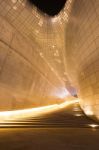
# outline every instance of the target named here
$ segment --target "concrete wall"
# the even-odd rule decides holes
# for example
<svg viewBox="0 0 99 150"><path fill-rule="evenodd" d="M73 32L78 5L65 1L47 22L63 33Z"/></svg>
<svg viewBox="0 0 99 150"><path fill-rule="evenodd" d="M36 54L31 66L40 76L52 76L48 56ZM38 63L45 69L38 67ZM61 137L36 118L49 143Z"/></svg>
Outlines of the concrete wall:
<svg viewBox="0 0 99 150"><path fill-rule="evenodd" d="M66 87L69 89L75 87L79 96L82 109L84 110L86 114L94 116L98 118L99 116L99 0L68 0L64 9L58 15L53 18L51 18L43 14L43 15L34 7L30 7L26 0L21 1L5 0L0 0L0 110L8 110L17 109L40 106L45 105L62 102L68 94Z"/></svg>
<svg viewBox="0 0 99 150"><path fill-rule="evenodd" d="M66 53L67 63L68 73L71 78L73 85L77 88L80 99L81 108L82 107L86 114L96 116L94 117L99 118L99 1L97 0L75 0L73 3L72 9L66 29L66 34L65 32L66 38Z"/></svg>
<svg viewBox="0 0 99 150"><path fill-rule="evenodd" d="M18 1L17 3L13 3L12 1L2 0L0 0L0 110L6 110L19 109L33 107L58 103L62 102L64 100L61 99L62 93L66 92L65 86L53 69L54 67L47 62L47 59L44 58L42 51L45 51L42 49L47 49L48 41L45 45L43 41L44 32L42 32L42 27L40 30L40 27L37 22L40 18L37 19L36 13L34 9L33 15L31 9L31 8L26 5L25 1L22 3ZM37 29L39 28L41 36L36 33ZM46 34L48 33L47 28L50 28L46 26ZM30 34L28 33L32 33L32 39ZM43 26L43 30L45 29ZM23 28L25 27L26 29Z"/></svg>

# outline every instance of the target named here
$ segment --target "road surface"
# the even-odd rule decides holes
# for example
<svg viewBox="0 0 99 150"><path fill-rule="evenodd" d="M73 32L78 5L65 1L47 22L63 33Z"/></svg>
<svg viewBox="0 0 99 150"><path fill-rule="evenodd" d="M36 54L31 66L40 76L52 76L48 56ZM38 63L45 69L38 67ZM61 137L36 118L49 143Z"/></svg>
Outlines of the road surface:
<svg viewBox="0 0 99 150"><path fill-rule="evenodd" d="M84 114L81 110L78 103L76 103L60 110L49 114L42 115L37 117L33 117L26 119L21 120L17 120L13 122L4 123L0 124L1 125L0 132L0 150L99 150L99 131L98 124L84 115ZM5 128L4 124L5 125L7 126Z"/></svg>

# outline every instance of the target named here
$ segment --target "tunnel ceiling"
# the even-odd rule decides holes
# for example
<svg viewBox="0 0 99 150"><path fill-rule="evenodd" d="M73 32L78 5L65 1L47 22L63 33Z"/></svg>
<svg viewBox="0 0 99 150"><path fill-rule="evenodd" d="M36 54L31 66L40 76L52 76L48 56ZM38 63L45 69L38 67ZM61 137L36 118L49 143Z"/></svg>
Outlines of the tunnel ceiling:
<svg viewBox="0 0 99 150"><path fill-rule="evenodd" d="M46 0L28 0L31 5L32 5L32 4L37 6L38 9L47 14L50 16L53 16L58 14L64 6L67 0L48 0L50 1Z"/></svg>

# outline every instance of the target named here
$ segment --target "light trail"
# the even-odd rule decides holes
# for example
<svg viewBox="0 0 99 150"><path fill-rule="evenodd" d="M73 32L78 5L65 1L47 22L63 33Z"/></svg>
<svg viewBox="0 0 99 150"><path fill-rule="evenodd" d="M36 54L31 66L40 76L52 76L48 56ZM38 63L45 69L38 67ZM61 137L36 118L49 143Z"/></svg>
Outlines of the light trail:
<svg viewBox="0 0 99 150"><path fill-rule="evenodd" d="M8 121L22 119L26 118L33 117L49 113L59 110L68 106L75 103L79 102L79 100L77 99L75 100L69 101L63 102L65 103L51 105L47 106L34 108L21 110L10 111L6 111L0 112L0 123L3 123Z"/></svg>
<svg viewBox="0 0 99 150"><path fill-rule="evenodd" d="M91 126L89 127L95 128L99 127L99 125L97 124L90 124L87 126Z"/></svg>

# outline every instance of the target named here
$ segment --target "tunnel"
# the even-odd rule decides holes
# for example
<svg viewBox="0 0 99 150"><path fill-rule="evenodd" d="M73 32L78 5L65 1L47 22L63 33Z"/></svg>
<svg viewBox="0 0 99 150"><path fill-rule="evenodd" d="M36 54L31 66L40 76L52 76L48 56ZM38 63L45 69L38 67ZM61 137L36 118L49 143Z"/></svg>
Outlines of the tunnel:
<svg viewBox="0 0 99 150"><path fill-rule="evenodd" d="M48 8L49 2L46 7L42 8L41 3L46 2L42 0L38 5L38 1L16 0L0 0L0 111L11 110L15 110L36 107L43 106L47 106L53 104L59 104L63 102L68 99L69 100L75 97L79 97L79 102L82 109L87 115L91 115L97 119L99 119L99 24L99 0L69 0L61 1L60 7L55 1L51 1L52 5L51 4L49 11ZM54 7L57 7L56 11L55 12Z"/></svg>

